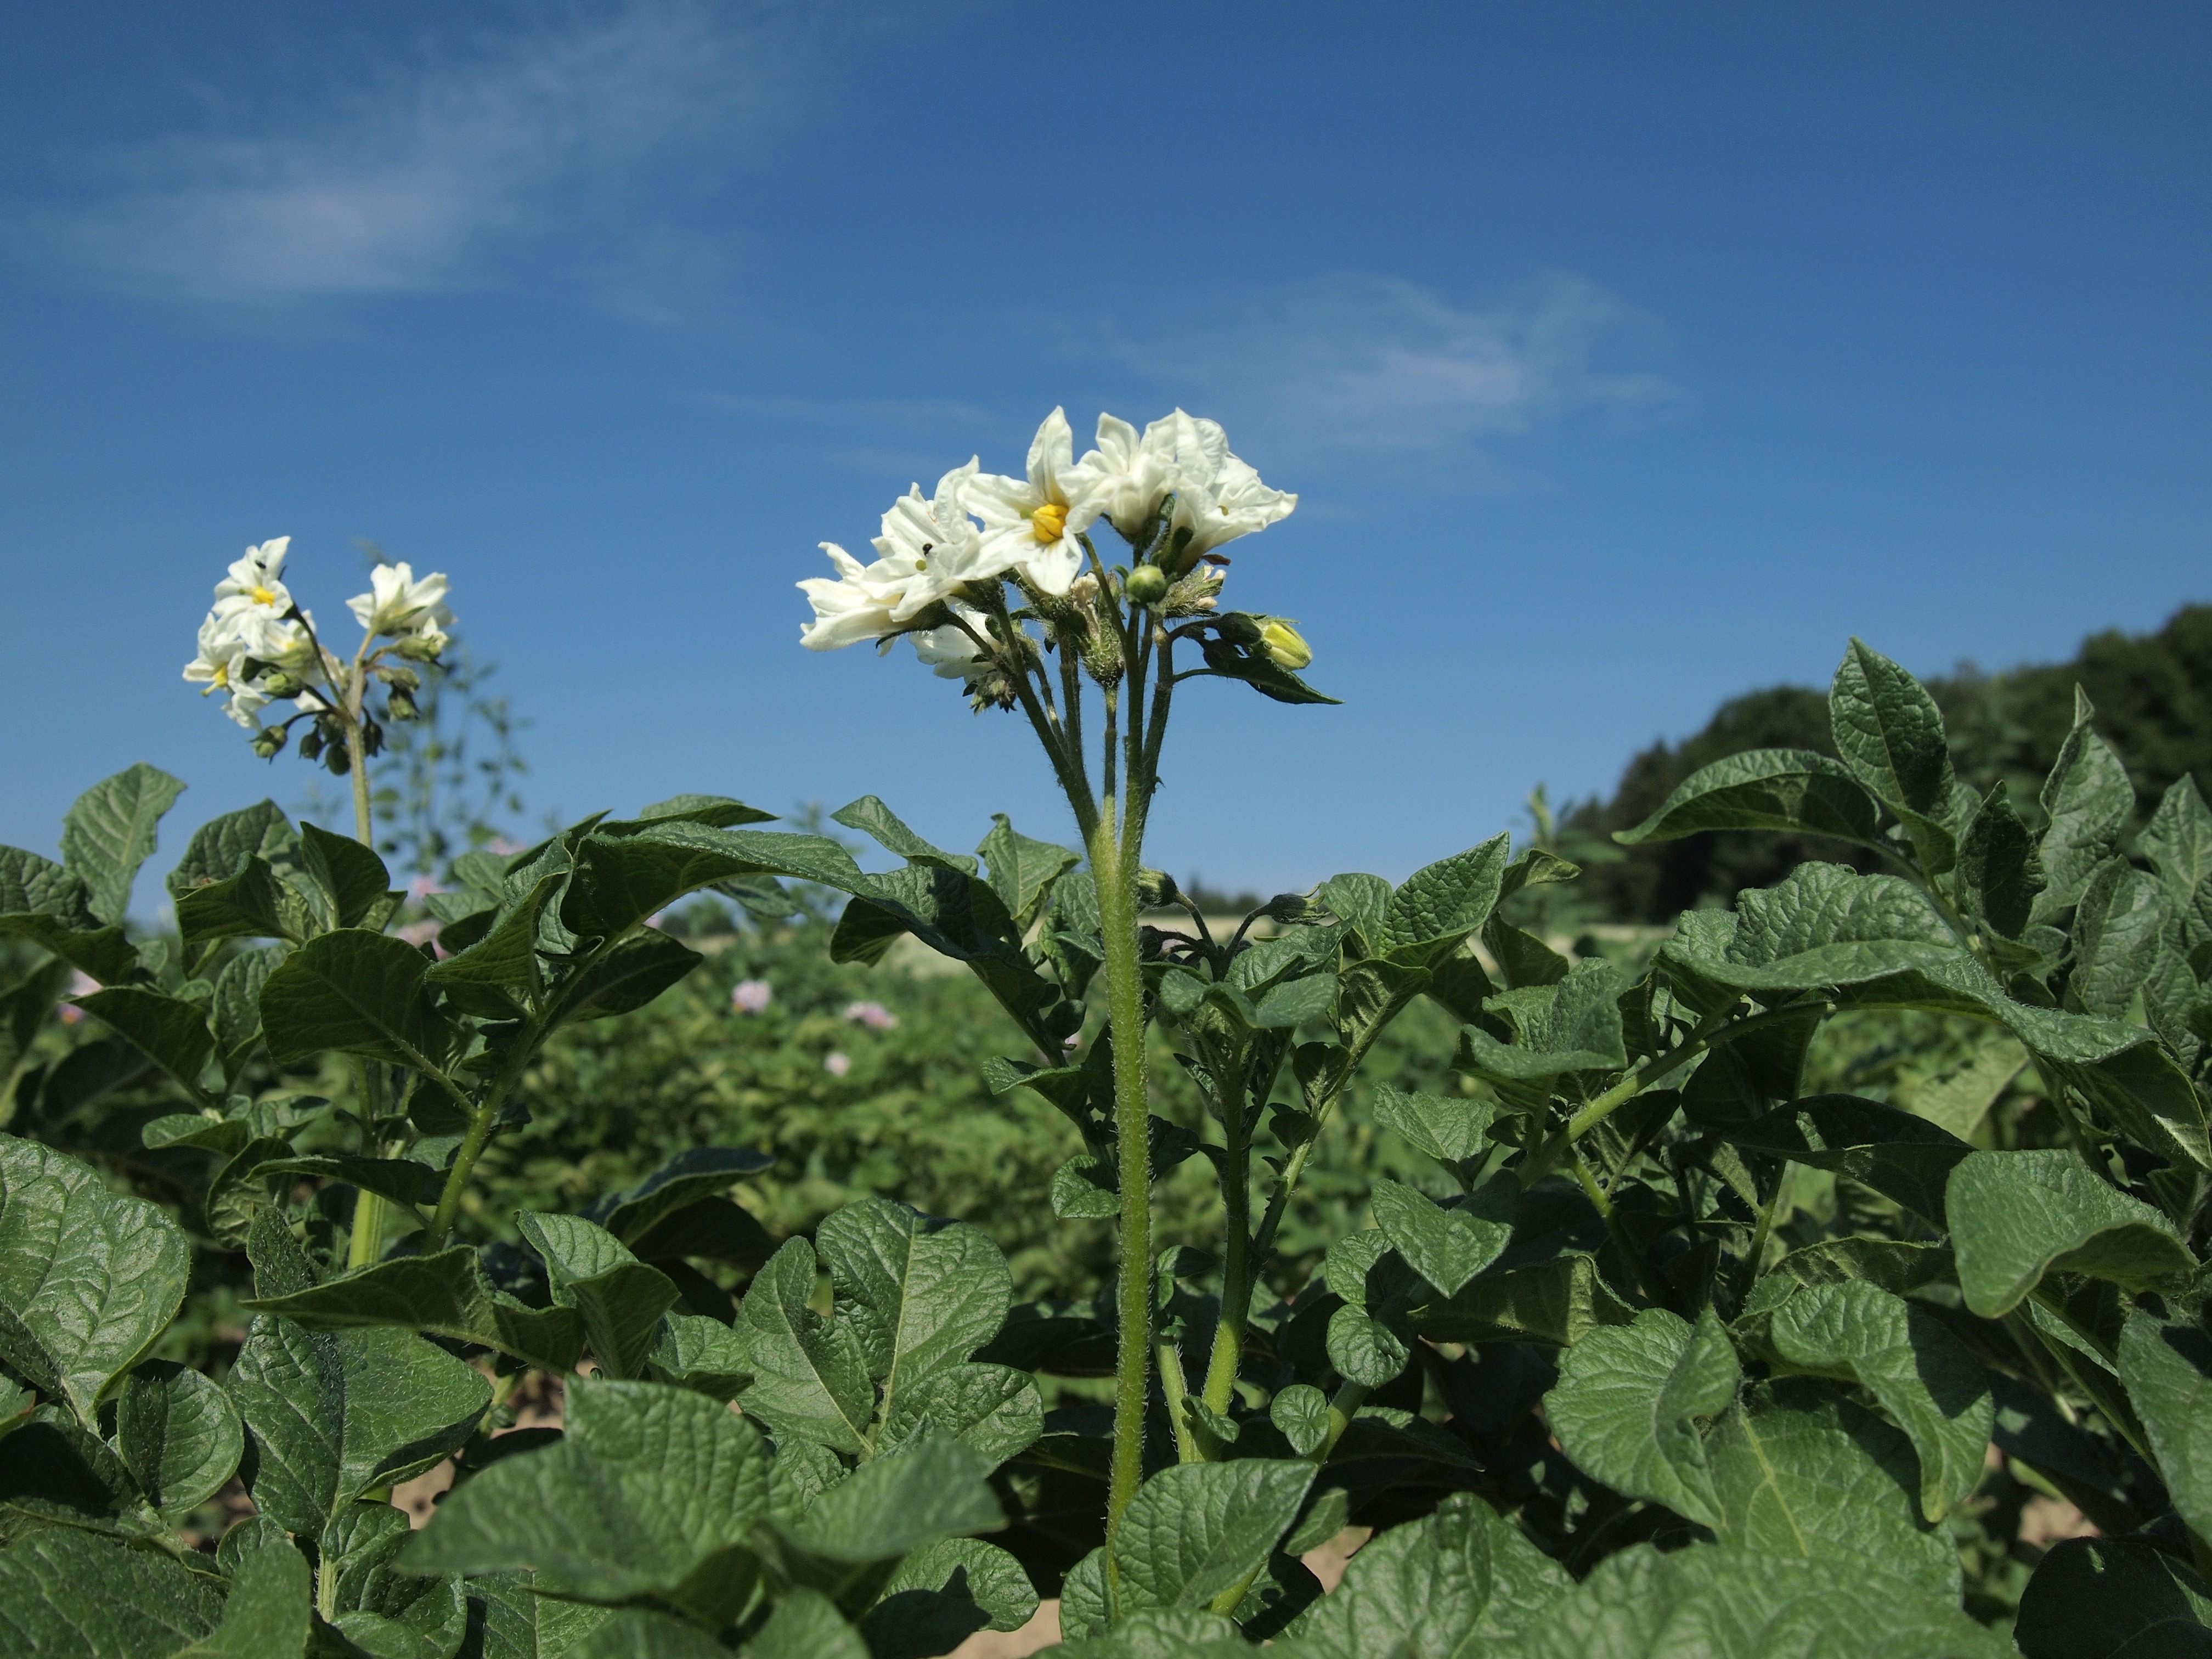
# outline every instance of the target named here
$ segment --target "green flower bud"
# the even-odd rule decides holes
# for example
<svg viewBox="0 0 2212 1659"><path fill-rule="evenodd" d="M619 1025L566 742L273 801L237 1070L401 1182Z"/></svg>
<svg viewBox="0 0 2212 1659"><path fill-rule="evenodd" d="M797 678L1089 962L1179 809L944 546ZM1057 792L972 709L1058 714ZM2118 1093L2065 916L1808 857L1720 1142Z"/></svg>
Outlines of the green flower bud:
<svg viewBox="0 0 2212 1659"><path fill-rule="evenodd" d="M1156 605L1167 593L1170 585L1166 573L1157 566L1146 564L1139 566L1130 572L1124 584L1124 592L1133 604L1148 606Z"/></svg>
<svg viewBox="0 0 2212 1659"><path fill-rule="evenodd" d="M1306 668L1313 659L1311 649L1289 619L1269 617L1261 624L1259 642L1261 649L1278 667L1294 672Z"/></svg>
<svg viewBox="0 0 2212 1659"><path fill-rule="evenodd" d="M261 727L252 739L252 748L258 757L265 759L271 758L285 746L289 735L284 728L277 726Z"/></svg>
<svg viewBox="0 0 2212 1659"><path fill-rule="evenodd" d="M420 718L420 710L414 698L405 688L396 687L390 692L387 701L387 714L389 718L396 721L411 721Z"/></svg>

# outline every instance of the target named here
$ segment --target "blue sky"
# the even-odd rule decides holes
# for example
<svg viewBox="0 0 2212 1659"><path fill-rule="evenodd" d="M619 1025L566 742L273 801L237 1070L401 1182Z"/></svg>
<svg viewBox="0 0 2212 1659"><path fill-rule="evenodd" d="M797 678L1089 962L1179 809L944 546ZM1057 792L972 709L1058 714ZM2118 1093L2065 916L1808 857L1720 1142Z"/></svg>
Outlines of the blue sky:
<svg viewBox="0 0 2212 1659"><path fill-rule="evenodd" d="M1539 779L1559 798L1607 789L1636 748L1697 728L1720 697L1778 680L1821 683L1853 632L1923 672L2064 656L2092 629L2146 629L2212 590L2212 111L2201 93L2212 16L2203 6L951 5L230 3L180 6L13 7L0 84L0 544L9 574L1 839L49 851L78 788L142 757L191 781L167 836L266 793L296 802L311 775L289 755L270 768L177 678L212 583L246 543L292 534L295 591L327 616L364 585L356 537L449 575L465 632L528 718L532 807L575 814L697 788L781 809L878 792L942 843L970 846L1001 807L1033 834L1066 830L1018 720L975 716L906 655L804 653L795 639L819 539L862 544L893 495L969 457L1013 471L1042 415L1211 413L1298 514L1234 552L1233 601L1302 619L1338 708L1288 709L1208 682L1182 702L1152 860L1266 890L1360 867L1395 875L1505 827Z"/></svg>

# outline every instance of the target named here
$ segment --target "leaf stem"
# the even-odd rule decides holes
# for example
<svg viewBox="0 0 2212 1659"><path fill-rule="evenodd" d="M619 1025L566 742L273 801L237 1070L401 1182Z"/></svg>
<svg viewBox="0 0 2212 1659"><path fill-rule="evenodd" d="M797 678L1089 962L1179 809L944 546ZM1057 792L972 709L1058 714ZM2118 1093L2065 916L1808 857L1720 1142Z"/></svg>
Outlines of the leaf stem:
<svg viewBox="0 0 2212 1659"><path fill-rule="evenodd" d="M1248 1091L1241 1063L1222 1078L1221 1089L1226 1147L1220 1184L1226 1212L1225 1239L1222 1279L1222 1305L1201 1395L1206 1407L1225 1415L1231 1404L1255 1278L1252 1259L1249 1212L1249 1137L1251 1109L1247 1100Z"/></svg>
<svg viewBox="0 0 2212 1659"><path fill-rule="evenodd" d="M1578 1152L1570 1145L1566 1153L1571 1168L1606 1225L1611 1241L1626 1263L1647 1299L1660 1307L1669 1307L1674 1300L1655 1278L1641 1251L1634 1247L1616 1210Z"/></svg>
<svg viewBox="0 0 2212 1659"><path fill-rule="evenodd" d="M1145 1018L1137 935L1134 848L1118 845L1112 819L1103 820L1091 838L1091 854L1101 918L1114 1066L1115 1108L1121 1229L1118 1297L1119 1328L1115 1413L1115 1438L1107 1511L1109 1540L1141 1480L1151 1314L1152 1246Z"/></svg>

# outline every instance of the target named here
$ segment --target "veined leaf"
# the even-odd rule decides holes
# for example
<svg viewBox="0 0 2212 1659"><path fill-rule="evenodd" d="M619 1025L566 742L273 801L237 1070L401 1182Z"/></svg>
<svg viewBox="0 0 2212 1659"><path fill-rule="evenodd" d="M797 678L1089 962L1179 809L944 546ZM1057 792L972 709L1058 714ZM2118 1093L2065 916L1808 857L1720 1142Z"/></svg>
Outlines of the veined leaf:
<svg viewBox="0 0 2212 1659"><path fill-rule="evenodd" d="M1614 840L1626 844L1668 840L1705 831L1729 830L1799 830L1869 845L1878 845L1879 806L1847 767L1815 751L1792 748L1747 750L1701 768L1679 786L1656 811L1631 830L1615 832Z"/></svg>
<svg viewBox="0 0 2212 1659"><path fill-rule="evenodd" d="M2096 867L2079 899L2072 933L2075 958L2067 982L2070 996L2086 1013L2112 1017L2122 1015L2152 970L2166 919L2165 890L2158 878L2116 857Z"/></svg>
<svg viewBox="0 0 2212 1659"><path fill-rule="evenodd" d="M1956 783L1941 713L1925 689L1905 670L1854 637L1834 677L1830 695L1831 726L1839 757L1863 784L1905 822L1919 852L1923 867L1930 876L1948 872L1955 859L1955 844L1944 824Z"/></svg>
<svg viewBox="0 0 2212 1659"><path fill-rule="evenodd" d="M494 1347L557 1374L573 1367L581 1350L584 1331L579 1314L570 1308L532 1309L492 1287L473 1249L457 1245L431 1256L397 1256L318 1285L244 1304L252 1311L280 1314L319 1330L339 1330L393 1327Z"/></svg>
<svg viewBox="0 0 2212 1659"><path fill-rule="evenodd" d="M1315 1601L1288 1629L1285 1647L1299 1659L1369 1659L1401 1651L1431 1659L1480 1659L1490 1654L1517 1652L1516 1635L1535 1627L1573 1587L1565 1570L1540 1553L1513 1522L1471 1494L1454 1493L1429 1516L1378 1534L1354 1557L1336 1591Z"/></svg>
<svg viewBox="0 0 2212 1659"><path fill-rule="evenodd" d="M792 1434L852 1455L865 1452L876 1403L868 1355L848 1320L825 1321L809 1306L816 1277L816 1255L805 1238L787 1239L756 1276L741 1303L734 1328L753 1379L741 1397L745 1413L761 1419L780 1437Z"/></svg>
<svg viewBox="0 0 2212 1659"><path fill-rule="evenodd" d="M469 1440L490 1402L490 1384L477 1370L419 1337L398 1330L316 1331L266 1313L253 1320L227 1384L251 1440L245 1478L258 1510L295 1533L319 1538L327 1524L367 1492L404 1480L434 1466Z"/></svg>
<svg viewBox="0 0 2212 1659"><path fill-rule="evenodd" d="M1316 1470L1309 1462L1253 1458L1226 1462L1181 1464L1164 1469L1145 1482L1123 1513L1110 1550L1118 1583L1118 1610L1124 1614L1146 1608L1205 1608L1261 1567L1295 1519Z"/></svg>
<svg viewBox="0 0 2212 1659"><path fill-rule="evenodd" d="M85 882L92 913L100 922L116 926L124 922L136 874L155 848L157 823L186 787L180 780L141 762L91 787L77 799L66 815L60 843L65 866Z"/></svg>
<svg viewBox="0 0 2212 1659"><path fill-rule="evenodd" d="M196 1098L205 1099L199 1076L214 1051L215 1039L209 1028L206 1012L199 1004L169 996L142 986L115 986L77 998L78 1004L152 1060Z"/></svg>
<svg viewBox="0 0 2212 1659"><path fill-rule="evenodd" d="M1929 1522L1942 1521L1979 1482L1996 1418L1989 1380L1966 1349L1940 1321L1868 1281L1849 1280L1802 1288L1779 1306L1770 1326L1773 1347L1790 1366L1854 1380L1870 1391L1908 1435L1919 1458L1921 1511Z"/></svg>
<svg viewBox="0 0 2212 1659"><path fill-rule="evenodd" d="M886 1411L874 1444L878 1455L932 1437L956 1440L984 1455L995 1467L1026 1450L1042 1433L1045 1407L1035 1379L1026 1372L1003 1365L964 1362L936 1369L904 1390Z"/></svg>
<svg viewBox="0 0 2212 1659"><path fill-rule="evenodd" d="M347 836L337 836L311 823L301 826L301 860L306 872L320 888L327 899L333 926L343 928L374 926L374 913L390 899L395 907L398 900L392 894L389 872L374 848Z"/></svg>
<svg viewBox="0 0 2212 1659"><path fill-rule="evenodd" d="M1330 1316L1326 1339L1327 1357L1341 1376L1370 1389L1385 1386L1403 1372L1411 1357L1413 1333L1407 1316L1409 1309L1422 1297L1422 1281L1380 1230L1369 1230L1340 1238L1328 1249L1324 1271L1328 1285L1345 1303Z"/></svg>
<svg viewBox="0 0 2212 1659"><path fill-rule="evenodd" d="M2002 780L1991 790L1972 823L1960 849L1959 883L1975 911L1999 936L2018 939L2032 919L2034 899L2049 885L2036 844L2008 797Z"/></svg>
<svg viewBox="0 0 2212 1659"><path fill-rule="evenodd" d="M92 910L89 891L82 878L67 868L24 849L0 846L0 915L44 916L70 931L94 931L102 925Z"/></svg>
<svg viewBox="0 0 2212 1659"><path fill-rule="evenodd" d="M173 1659L289 1659L305 1651L311 1627L311 1576L307 1559L299 1550L288 1547L261 1549L245 1558L234 1577L219 1626L204 1638L177 1653Z"/></svg>
<svg viewBox="0 0 2212 1659"><path fill-rule="evenodd" d="M164 1553L128 1548L74 1528L56 1528L34 1534L0 1551L0 1638L19 1653L66 1659L167 1659L215 1629L223 1605L209 1582Z"/></svg>
<svg viewBox="0 0 2212 1659"><path fill-rule="evenodd" d="M1589 1474L1626 1494L1657 1501L1693 1522L1717 1528L1723 1521L1698 1421L1717 1419L1735 1401L1741 1370L1728 1334L1709 1308L1693 1327L1667 1310L1652 1309L1638 1315L1632 1326L1593 1331L1561 1357L1559 1382L1545 1398L1546 1418L1569 1458Z"/></svg>
<svg viewBox="0 0 2212 1659"><path fill-rule="evenodd" d="M975 850L986 862L986 876L1018 931L1025 934L1050 901L1057 884L1081 863L1081 854L1072 849L1016 833L1005 813L994 814L994 827Z"/></svg>
<svg viewBox="0 0 2212 1659"><path fill-rule="evenodd" d="M2160 1474L2183 1518L2201 1534L2212 1525L2212 1341L2197 1324L2160 1322L2141 1311L2130 1311L2120 1337L2118 1372L2158 1456Z"/></svg>
<svg viewBox="0 0 2212 1659"><path fill-rule="evenodd" d="M2151 1289L2194 1273L2196 1262L2165 1215L2100 1181L2069 1150L1972 1152L1953 1170L1947 1193L1946 1219L1956 1254L1960 1283L1967 1305L1984 1318L1998 1318L2019 1304L2050 1272L2070 1272L2112 1280L2129 1291Z"/></svg>
<svg viewBox="0 0 2212 1659"><path fill-rule="evenodd" d="M189 1255L183 1233L162 1211L143 1200L112 1193L92 1168L34 1143L0 1134L0 1356L42 1393L61 1396L87 1423L123 1374L137 1364L173 1318L185 1288Z"/></svg>
<svg viewBox="0 0 2212 1659"><path fill-rule="evenodd" d="M582 937L607 937L621 933L686 894L734 877L766 874L812 881L848 892L868 893L873 885L838 844L822 836L742 829L720 829L675 820L657 823L627 835L592 834L580 839L574 852L574 867L561 905L560 920L572 932Z"/></svg>
<svg viewBox="0 0 2212 1659"><path fill-rule="evenodd" d="M1701 928L1681 932L1662 949L1662 955L1723 986L1756 992L1806 990L1858 984L1912 969L1927 969L1963 957L1964 951L1930 900L1918 889L1899 877L1860 875L1840 866L1808 861L1772 888L1741 892L1730 928L1725 912L1701 919Z"/></svg>
<svg viewBox="0 0 2212 1659"><path fill-rule="evenodd" d="M1960 1584L1959 1558L1946 1533L1922 1521L1919 1502L1921 1481L1912 1448L1905 1436L1816 1382L1790 1379L1752 1388L1716 1428L1705 1445L1723 1521L1717 1529L1724 1543L1770 1555L1828 1558L1847 1552L1919 1587L1928 1595L1955 1601Z"/></svg>
<svg viewBox="0 0 2212 1659"><path fill-rule="evenodd" d="M2148 1541L2095 1538L2063 1540L2039 1564L2022 1594L2013 1635L2022 1659L2197 1659L2212 1649L2212 1590L2187 1567Z"/></svg>
<svg viewBox="0 0 2212 1659"><path fill-rule="evenodd" d="M1378 1176L1370 1199L1378 1228L1406 1261L1443 1296L1450 1297L1499 1257L1510 1240L1519 1193L1518 1183L1509 1176L1490 1181L1467 1196L1442 1206L1414 1189Z"/></svg>
<svg viewBox="0 0 2212 1659"><path fill-rule="evenodd" d="M1416 1150L1452 1168L1479 1155L1487 1148L1489 1129L1499 1115L1496 1104L1471 1098L1404 1092L1380 1081L1376 1085L1372 1109L1376 1121L1397 1133Z"/></svg>
<svg viewBox="0 0 2212 1659"><path fill-rule="evenodd" d="M953 1651L969 1634L985 1629L1004 1632L1018 1629L1034 1614L1040 1601L1019 1561L998 1547L973 1539L947 1539L922 1547L903 1559L862 1623L872 1659L921 1659Z"/></svg>
<svg viewBox="0 0 2212 1659"><path fill-rule="evenodd" d="M1570 1346L1602 1327L1629 1325L1635 1312L1607 1286L1592 1256L1571 1252L1547 1261L1476 1278L1453 1297L1413 1309L1409 1316L1413 1328L1430 1340L1466 1342L1527 1341L1549 1346Z"/></svg>
<svg viewBox="0 0 2212 1659"><path fill-rule="evenodd" d="M630 1012L642 1007L690 974L704 958L678 940L650 928L621 943L561 988L561 1024Z"/></svg>
<svg viewBox="0 0 2212 1659"><path fill-rule="evenodd" d="M774 1167L773 1156L741 1147L701 1146L677 1152L637 1184L599 1200L584 1212L585 1218L600 1225L632 1248L672 1217L722 1193L739 1179ZM700 1254L687 1250L673 1254Z"/></svg>
<svg viewBox="0 0 2212 1659"><path fill-rule="evenodd" d="M358 929L343 929L319 935L291 954L270 976L260 998L264 1032L272 1060L280 1066L295 1064L326 1049L425 1068L441 1055L449 1038L423 991L429 959L400 939Z"/></svg>
<svg viewBox="0 0 2212 1659"><path fill-rule="evenodd" d="M998 1529L1006 1518L987 1480L994 1464L986 1455L954 1441L927 1438L890 1455L873 1458L822 1495L795 1521L778 1525L777 1531L792 1547L823 1561L853 1565L891 1562L938 1540Z"/></svg>
<svg viewBox="0 0 2212 1659"><path fill-rule="evenodd" d="M1498 902L1510 854L1510 836L1500 834L1476 847L1419 869L1391 894L1381 919L1382 950L1395 962L1420 968L1480 929Z"/></svg>
<svg viewBox="0 0 2212 1659"><path fill-rule="evenodd" d="M850 803L830 815L831 821L868 835L887 850L912 863L938 866L970 876L978 872L977 859L966 855L948 854L931 844L904 823L880 799L870 794Z"/></svg>
<svg viewBox="0 0 2212 1659"><path fill-rule="evenodd" d="M2074 724L2039 796L2048 820L2039 849L2050 884L2033 906L2037 921L2055 920L2078 901L2092 872L2115 852L2118 837L2134 805L2134 790L2123 765L2110 746L2089 727L2094 708L2077 685Z"/></svg>
<svg viewBox="0 0 2212 1659"><path fill-rule="evenodd" d="M245 1449L241 1419L220 1387L203 1374L169 1362L149 1362L139 1365L125 1382L117 1400L116 1449L147 1501L169 1515L185 1515L214 1496L236 1471Z"/></svg>
<svg viewBox="0 0 2212 1659"><path fill-rule="evenodd" d="M1502 1015L1513 1025L1516 1039L1510 1044L1501 1043L1478 1025L1462 1027L1460 1066L1475 1075L1507 1084L1547 1079L1572 1072L1620 1070L1628 1065L1618 997L1622 988L1620 970L1601 959L1576 963L1565 978L1557 983L1510 990L1486 1000L1486 1010Z"/></svg>
<svg viewBox="0 0 2212 1659"><path fill-rule="evenodd" d="M535 1568L539 1589L583 1600L615 1603L653 1595L717 1622L736 1615L754 1581L741 1553L748 1534L769 1513L770 1457L755 1425L702 1394L650 1382L571 1381L567 1397L567 1435L557 1443L502 1459L455 1490L402 1553L402 1566L414 1572L469 1574Z"/></svg>
<svg viewBox="0 0 2212 1659"><path fill-rule="evenodd" d="M516 1217L523 1237L544 1260L556 1304L578 1310L592 1352L607 1375L617 1379L638 1377L653 1346L660 1317L678 1299L677 1287L664 1273L642 1262L612 1234L582 1218L525 1212Z"/></svg>
<svg viewBox="0 0 2212 1659"><path fill-rule="evenodd" d="M1954 1168L1973 1150L1968 1144L1917 1116L1881 1103L1849 1096L1814 1096L1784 1108L1727 1135L1734 1145L1846 1176L1939 1224L1943 1218L1945 1186Z"/></svg>

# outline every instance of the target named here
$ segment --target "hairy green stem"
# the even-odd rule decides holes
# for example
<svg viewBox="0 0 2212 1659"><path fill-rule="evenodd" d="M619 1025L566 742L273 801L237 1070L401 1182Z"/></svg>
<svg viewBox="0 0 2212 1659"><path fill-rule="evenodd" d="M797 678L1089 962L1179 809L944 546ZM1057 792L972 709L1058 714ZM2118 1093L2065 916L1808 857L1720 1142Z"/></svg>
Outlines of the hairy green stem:
<svg viewBox="0 0 2212 1659"><path fill-rule="evenodd" d="M1222 1306L1201 1395L1207 1407L1225 1415L1231 1405L1255 1277L1252 1263L1249 1212L1249 1127L1245 1081L1241 1067L1231 1070L1221 1083L1226 1146L1220 1185L1227 1213L1222 1279Z"/></svg>
<svg viewBox="0 0 2212 1659"><path fill-rule="evenodd" d="M1180 1352L1176 1343L1155 1329L1153 1335L1154 1361L1160 1372L1164 1405L1175 1434L1179 1462L1200 1462L1206 1455L1187 1412L1188 1384Z"/></svg>
<svg viewBox="0 0 2212 1659"><path fill-rule="evenodd" d="M1583 1158L1570 1146L1567 1154L1571 1168L1606 1225L1611 1241L1627 1265L1646 1297L1657 1306L1668 1307L1673 1300L1658 1281L1627 1234L1615 1207L1595 1179Z"/></svg>
<svg viewBox="0 0 2212 1659"><path fill-rule="evenodd" d="M1740 1308L1759 1275L1761 1263L1790 1170L1790 1161L1784 1158L1758 1216L1754 1231L1741 1268L1736 1289L1737 1302Z"/></svg>
<svg viewBox="0 0 2212 1659"><path fill-rule="evenodd" d="M1115 1079L1115 1113L1121 1225L1118 1296L1119 1330L1115 1413L1115 1439L1107 1512L1109 1538L1141 1480L1145 1409L1150 1352L1152 1245L1145 1019L1137 929L1135 885L1136 848L1118 844L1109 818L1093 833L1090 851L1101 918Z"/></svg>
<svg viewBox="0 0 2212 1659"><path fill-rule="evenodd" d="M374 851L373 811L363 726L362 706L364 686L363 661L368 642L366 638L356 658L350 681L342 706L356 821L356 840ZM380 1260L388 1225L388 1204L380 1194L357 1187L348 1267L367 1267ZM376 1143L380 1102L375 1097L370 1062L357 1060L355 1066L362 1121L363 1154L376 1158L381 1150Z"/></svg>

